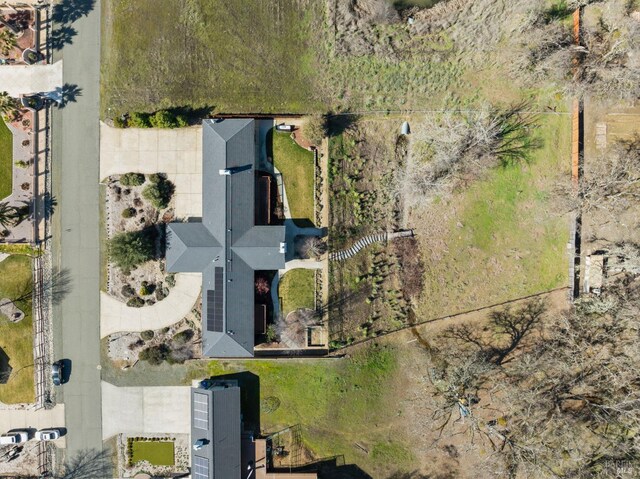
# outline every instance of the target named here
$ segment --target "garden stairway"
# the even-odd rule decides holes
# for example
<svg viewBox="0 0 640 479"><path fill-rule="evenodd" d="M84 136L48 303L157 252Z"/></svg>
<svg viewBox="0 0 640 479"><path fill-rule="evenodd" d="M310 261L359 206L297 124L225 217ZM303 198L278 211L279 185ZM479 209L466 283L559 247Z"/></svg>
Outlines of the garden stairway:
<svg viewBox="0 0 640 479"><path fill-rule="evenodd" d="M387 242L396 238L405 237L410 237L414 236L413 230L401 230L403 231L381 233L369 235L361 238L348 249L336 252L330 253L329 260L334 261L343 261L354 256L362 249L374 243L383 242Z"/></svg>

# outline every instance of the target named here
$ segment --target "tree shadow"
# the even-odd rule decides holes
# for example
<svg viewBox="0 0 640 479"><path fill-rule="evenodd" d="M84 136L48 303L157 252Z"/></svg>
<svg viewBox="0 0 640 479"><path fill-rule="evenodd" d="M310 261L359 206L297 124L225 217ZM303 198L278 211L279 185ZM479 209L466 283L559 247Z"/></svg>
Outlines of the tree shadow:
<svg viewBox="0 0 640 479"><path fill-rule="evenodd" d="M68 268L58 269L54 268L51 281L50 290L52 302L55 305L59 305L62 301L72 290L72 279L70 271Z"/></svg>
<svg viewBox="0 0 640 479"><path fill-rule="evenodd" d="M333 137L338 136L347 131L352 130L357 123L360 118L360 115L354 114L350 114L348 112L338 115L329 115L327 118L327 124L328 136Z"/></svg>
<svg viewBox="0 0 640 479"><path fill-rule="evenodd" d="M82 95L82 88L75 84L66 83L62 86L57 88L53 91L47 93L43 95L47 98L53 101L58 105L56 105L59 109L63 109L69 102L76 102L78 97Z"/></svg>
<svg viewBox="0 0 640 479"><path fill-rule="evenodd" d="M50 219L54 213L57 206L57 199L53 196L52 196L50 192L46 192L43 198L43 202L45 218Z"/></svg>
<svg viewBox="0 0 640 479"><path fill-rule="evenodd" d="M53 476L56 479L103 479L113 477L113 459L111 451L107 450L86 449L79 452L65 463L64 472Z"/></svg>
<svg viewBox="0 0 640 479"><path fill-rule="evenodd" d="M467 324L450 327L445 331L444 336L474 346L487 362L493 363L499 366L504 364L510 360L509 355L517 349L523 339L537 327L547 309L546 303L542 300L532 300L515 311L508 307L500 311L493 311L490 315L490 324L495 333L488 341L485 334Z"/></svg>
<svg viewBox="0 0 640 479"><path fill-rule="evenodd" d="M51 35L49 36L48 43L51 49L58 51L63 49L62 48L66 45L73 43L73 39L78 33L76 29L68 25L60 25L52 31Z"/></svg>
<svg viewBox="0 0 640 479"><path fill-rule="evenodd" d="M54 5L52 15L52 20L57 23L72 23L83 17L87 16L95 7L96 0L62 0L62 1Z"/></svg>

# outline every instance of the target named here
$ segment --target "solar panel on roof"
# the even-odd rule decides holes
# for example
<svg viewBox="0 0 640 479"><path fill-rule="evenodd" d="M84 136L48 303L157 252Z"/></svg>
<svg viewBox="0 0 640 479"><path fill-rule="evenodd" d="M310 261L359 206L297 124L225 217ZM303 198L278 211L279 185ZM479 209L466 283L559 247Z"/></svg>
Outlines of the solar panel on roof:
<svg viewBox="0 0 640 479"><path fill-rule="evenodd" d="M223 283L223 268L219 267L216 267L214 273L214 290L207 290L207 331L223 332Z"/></svg>
<svg viewBox="0 0 640 479"><path fill-rule="evenodd" d="M195 427L202 429L207 430L209 426L209 403L207 394L194 393L194 397L193 412L194 416L193 421Z"/></svg>
<svg viewBox="0 0 640 479"><path fill-rule="evenodd" d="M198 456L194 456L194 470L193 479L209 479L209 460L206 458Z"/></svg>

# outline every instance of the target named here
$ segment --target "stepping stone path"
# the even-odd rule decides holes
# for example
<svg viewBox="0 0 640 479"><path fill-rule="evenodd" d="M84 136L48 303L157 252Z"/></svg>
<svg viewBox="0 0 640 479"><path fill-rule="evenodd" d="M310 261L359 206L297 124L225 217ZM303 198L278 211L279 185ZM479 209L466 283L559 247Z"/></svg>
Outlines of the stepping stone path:
<svg viewBox="0 0 640 479"><path fill-rule="evenodd" d="M348 249L332 253L329 256L329 260L334 261L343 261L354 256L362 249L374 243L383 242L387 242L390 240L401 237L410 237L414 236L413 230L402 230L402 231L374 234L363 237Z"/></svg>

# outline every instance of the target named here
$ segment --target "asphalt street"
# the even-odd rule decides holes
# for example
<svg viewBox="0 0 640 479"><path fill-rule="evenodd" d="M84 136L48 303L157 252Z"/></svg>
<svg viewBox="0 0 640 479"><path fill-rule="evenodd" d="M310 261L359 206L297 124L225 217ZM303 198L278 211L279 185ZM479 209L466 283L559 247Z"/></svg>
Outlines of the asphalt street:
<svg viewBox="0 0 640 479"><path fill-rule="evenodd" d="M60 52L55 52L54 59L63 58L63 90L74 93L64 105L53 112L52 153L52 172L53 194L57 204L52 218L53 250L53 265L61 270L68 270L71 277L71 290L54 309L54 341L56 357L71 360L70 380L56 393L56 400L64 400L67 434L67 456L72 457L84 449L102 449L99 315L99 92L100 52L100 1L97 0L88 14L68 24L78 32L71 43L67 43ZM54 32L61 25L53 23Z"/></svg>

